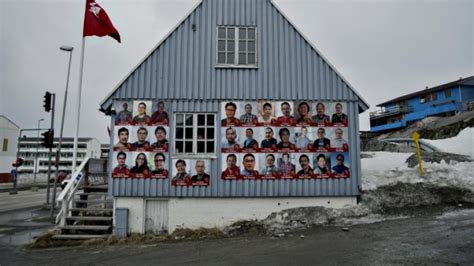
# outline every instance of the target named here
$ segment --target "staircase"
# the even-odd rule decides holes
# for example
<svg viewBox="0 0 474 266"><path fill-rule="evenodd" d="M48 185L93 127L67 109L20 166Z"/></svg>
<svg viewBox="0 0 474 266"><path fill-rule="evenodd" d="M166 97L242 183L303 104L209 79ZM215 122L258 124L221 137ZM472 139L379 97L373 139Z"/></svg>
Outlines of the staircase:
<svg viewBox="0 0 474 266"><path fill-rule="evenodd" d="M88 159L82 164L72 176L71 180L75 180L67 184L67 185L58 198L58 204L61 204L61 209L56 219L58 224L57 228L62 232L53 236L53 239L60 240L78 240L100 238L106 238L112 233L113 219L113 201L112 197L108 196L108 187L107 180L108 176L105 170L107 166L103 160L93 159Z"/></svg>

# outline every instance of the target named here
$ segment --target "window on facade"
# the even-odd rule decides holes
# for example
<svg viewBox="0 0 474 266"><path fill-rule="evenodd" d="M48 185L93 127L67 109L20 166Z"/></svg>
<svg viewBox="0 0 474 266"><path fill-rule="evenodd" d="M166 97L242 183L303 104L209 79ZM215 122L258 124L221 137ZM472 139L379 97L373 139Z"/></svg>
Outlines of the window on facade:
<svg viewBox="0 0 474 266"><path fill-rule="evenodd" d="M425 103L426 101L426 96L420 96L420 103Z"/></svg>
<svg viewBox="0 0 474 266"><path fill-rule="evenodd" d="M451 96L451 89L446 89L444 92L445 98L450 98Z"/></svg>
<svg viewBox="0 0 474 266"><path fill-rule="evenodd" d="M3 140L3 145L2 150L3 152L7 152L8 150L8 140L9 139L5 138Z"/></svg>
<svg viewBox="0 0 474 266"><path fill-rule="evenodd" d="M435 92L431 94L431 101L436 101L437 99L437 93Z"/></svg>
<svg viewBox="0 0 474 266"><path fill-rule="evenodd" d="M256 27L219 26L217 30L217 65L226 66L256 66L257 62L256 53Z"/></svg>
<svg viewBox="0 0 474 266"><path fill-rule="evenodd" d="M177 154L181 153L186 154L211 154L215 153L215 114L203 113L193 114L185 113L179 114L175 114L175 153Z"/></svg>

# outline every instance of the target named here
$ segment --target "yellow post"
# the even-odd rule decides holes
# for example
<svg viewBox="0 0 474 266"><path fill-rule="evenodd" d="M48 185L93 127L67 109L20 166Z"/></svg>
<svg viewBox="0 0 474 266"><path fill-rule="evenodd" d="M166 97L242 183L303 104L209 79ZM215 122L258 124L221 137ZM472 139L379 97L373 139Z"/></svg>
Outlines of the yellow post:
<svg viewBox="0 0 474 266"><path fill-rule="evenodd" d="M421 155L420 147L419 142L419 137L420 137L419 133L415 131L412 135L412 138L415 142L416 146L416 150L418 162L419 168L419 173L420 177L423 176L422 160Z"/></svg>

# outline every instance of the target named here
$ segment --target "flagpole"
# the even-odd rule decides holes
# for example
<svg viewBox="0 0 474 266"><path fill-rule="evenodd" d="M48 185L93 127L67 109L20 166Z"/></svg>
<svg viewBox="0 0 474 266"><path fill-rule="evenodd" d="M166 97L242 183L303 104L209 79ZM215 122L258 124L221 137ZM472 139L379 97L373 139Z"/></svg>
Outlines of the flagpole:
<svg viewBox="0 0 474 266"><path fill-rule="evenodd" d="M80 117L81 101L82 85L83 73L84 57L85 41L85 37L83 37L82 40L81 49L80 70L79 78L78 95L77 100L78 98L77 110L76 115L77 113L75 133L74 137L73 156L72 173L74 173L76 169L77 164L76 162L77 158L78 140L79 131L80 125Z"/></svg>

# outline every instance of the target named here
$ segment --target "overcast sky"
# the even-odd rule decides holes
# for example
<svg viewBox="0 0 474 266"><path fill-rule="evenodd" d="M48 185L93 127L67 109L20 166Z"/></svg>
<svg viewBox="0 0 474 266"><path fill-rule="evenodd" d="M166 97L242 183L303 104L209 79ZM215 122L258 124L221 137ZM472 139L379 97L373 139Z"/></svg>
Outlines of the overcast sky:
<svg viewBox="0 0 474 266"><path fill-rule="evenodd" d="M369 103L373 112L377 104L404 94L472 75L474 71L474 1L467 0L423 1L406 0L378 1L320 0L314 1L276 0L274 1L347 80L352 84ZM47 119L42 127L50 124L50 114L43 111L43 96L46 90L57 94L56 132L58 132L67 73L68 54L59 50L60 45L74 46L72 66L64 135L70 137L74 136L74 129L77 98L80 48L85 0L35 0L0 0L0 113L7 116L22 128L35 128L40 117ZM103 144L108 142L107 127L110 123L110 119L98 110L99 104L110 92L150 50L198 1L194 0L96 0L106 11L121 35L121 45L111 38L87 37L86 43L80 137L97 137ZM369 128L368 110L360 116L362 131Z"/></svg>

